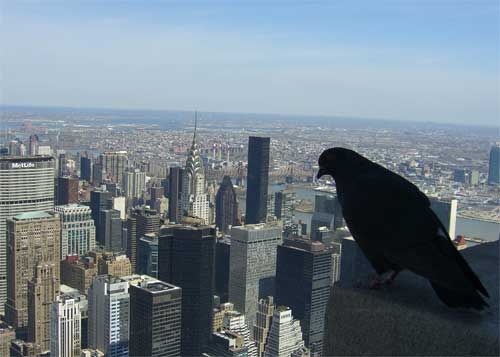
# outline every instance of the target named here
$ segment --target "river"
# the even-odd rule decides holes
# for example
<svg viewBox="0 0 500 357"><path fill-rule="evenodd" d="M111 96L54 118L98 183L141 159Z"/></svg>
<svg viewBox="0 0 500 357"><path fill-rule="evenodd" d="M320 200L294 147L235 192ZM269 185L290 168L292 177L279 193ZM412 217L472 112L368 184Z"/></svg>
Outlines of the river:
<svg viewBox="0 0 500 357"><path fill-rule="evenodd" d="M483 239L487 241L494 241L499 239L500 233L500 223L478 220L471 218L457 217L456 230L456 235L463 235L469 237L475 237ZM314 190L314 189L306 187L295 187L291 186L290 189L296 192L296 199L306 199L314 202L315 195L326 195L329 193ZM313 214L295 211L295 217L297 222L300 220L307 224L308 230L309 231L312 215ZM275 192L283 189L287 186L283 184L270 185L270 192Z"/></svg>

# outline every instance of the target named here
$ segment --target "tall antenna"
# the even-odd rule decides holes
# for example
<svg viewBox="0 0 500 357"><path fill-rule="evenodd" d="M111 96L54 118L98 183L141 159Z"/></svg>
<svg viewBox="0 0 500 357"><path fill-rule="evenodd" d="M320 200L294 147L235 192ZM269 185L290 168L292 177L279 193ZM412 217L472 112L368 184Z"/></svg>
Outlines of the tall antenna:
<svg viewBox="0 0 500 357"><path fill-rule="evenodd" d="M194 129L193 144L194 144L196 140L197 126L197 111L195 111L195 116Z"/></svg>

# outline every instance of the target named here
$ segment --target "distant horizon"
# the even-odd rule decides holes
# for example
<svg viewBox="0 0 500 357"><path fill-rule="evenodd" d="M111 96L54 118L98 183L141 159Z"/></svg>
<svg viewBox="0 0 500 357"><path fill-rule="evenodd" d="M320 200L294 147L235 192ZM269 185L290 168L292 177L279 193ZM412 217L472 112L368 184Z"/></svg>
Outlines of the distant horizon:
<svg viewBox="0 0 500 357"><path fill-rule="evenodd" d="M329 120L345 120L362 121L383 123L385 122L404 125L421 124L429 124L439 126L462 127L490 128L499 130L497 135L500 139L500 126L479 123L443 122L439 122L431 120L409 120L393 118L367 117L359 116L337 115L318 114L290 113L249 112L239 111L211 111L196 109L190 110L158 108L138 108L116 107L80 106L50 105L12 104L4 104L0 103L0 108L39 109L44 110L48 110L52 109L57 110L106 111L127 112L134 113L132 112L171 113L184 113L187 115L197 113L202 119L204 114L239 115L251 116L252 115L264 117L267 116L281 117L283 119L294 119L310 117L311 120ZM209 120L214 118L204 118Z"/></svg>

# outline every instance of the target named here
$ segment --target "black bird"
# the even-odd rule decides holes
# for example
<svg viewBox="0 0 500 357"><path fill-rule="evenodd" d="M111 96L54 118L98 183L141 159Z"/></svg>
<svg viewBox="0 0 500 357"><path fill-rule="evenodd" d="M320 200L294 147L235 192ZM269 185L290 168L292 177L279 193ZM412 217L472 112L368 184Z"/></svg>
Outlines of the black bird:
<svg viewBox="0 0 500 357"><path fill-rule="evenodd" d="M439 298L447 305L454 308L462 307L480 310L488 306L479 293L489 298L488 293L479 279L453 244L446 229L432 210L428 198L414 185L402 177L371 161L352 150L337 147L325 150L320 156L318 178L324 175L330 175L335 179L338 197L346 223L353 237L375 270L380 275L392 271L391 281L399 271L406 269L428 279Z"/></svg>

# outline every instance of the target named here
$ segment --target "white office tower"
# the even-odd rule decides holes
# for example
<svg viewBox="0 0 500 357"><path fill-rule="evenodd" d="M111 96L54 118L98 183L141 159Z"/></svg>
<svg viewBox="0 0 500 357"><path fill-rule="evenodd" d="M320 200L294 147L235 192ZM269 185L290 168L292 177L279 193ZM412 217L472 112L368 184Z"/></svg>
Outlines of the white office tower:
<svg viewBox="0 0 500 357"><path fill-rule="evenodd" d="M91 209L87 206L76 204L55 206L54 211L60 214L61 220L61 236L60 247L61 253L60 260L64 260L69 255L76 255L83 256L89 251L95 249L95 227L94 222L91 216Z"/></svg>
<svg viewBox="0 0 500 357"><path fill-rule="evenodd" d="M441 200L437 198L430 198L431 208L437 216L447 230L449 235L452 240L456 238L456 221L458 201L456 199L446 200Z"/></svg>
<svg viewBox="0 0 500 357"><path fill-rule="evenodd" d="M94 278L88 294L88 323L89 347L95 349L101 350L106 356L113 357L128 356L129 326L129 306L130 300L128 290L129 284L127 280L106 275L102 275Z"/></svg>
<svg viewBox="0 0 500 357"><path fill-rule="evenodd" d="M258 300L274 294L274 283L276 272L276 265L277 245L281 243L282 239L282 230L279 221L275 223L262 224L254 224L236 227L232 227L231 232L229 291L229 301L234 302L235 309L242 312L246 316L248 325L253 327L255 324Z"/></svg>
<svg viewBox="0 0 500 357"><path fill-rule="evenodd" d="M245 321L245 316L239 312L234 310L232 311L228 311L224 313L223 328L232 332L238 333L239 335L243 336L244 340L244 346L248 348L247 357L257 357L257 350L255 342L251 340L250 331Z"/></svg>
<svg viewBox="0 0 500 357"><path fill-rule="evenodd" d="M206 224L210 224L210 207L209 196L205 187L205 176L203 164L198 146L196 140L196 120L193 139L186 163L186 166L182 173L182 180L180 206L180 211L182 216L188 216L200 218Z"/></svg>
<svg viewBox="0 0 500 357"><path fill-rule="evenodd" d="M7 297L7 227L6 220L21 213L36 211L43 211L52 210L54 206L54 159L49 156L23 157L8 156L2 156L0 159L0 315L4 314L4 307Z"/></svg>
<svg viewBox="0 0 500 357"><path fill-rule="evenodd" d="M331 277L331 285L332 285L337 282L340 281L341 261L341 254L337 253L332 253L332 258Z"/></svg>
<svg viewBox="0 0 500 357"><path fill-rule="evenodd" d="M125 194L128 199L136 198L140 198L146 189L146 173L137 169L130 169L125 171L123 175L123 187Z"/></svg>
<svg viewBox="0 0 500 357"><path fill-rule="evenodd" d="M305 355L304 342L302 337L302 333L299 320L294 320L293 318L291 308L280 306L275 309L273 316L271 327L268 337L267 343L264 354L264 357L280 357L301 356Z"/></svg>
<svg viewBox="0 0 500 357"><path fill-rule="evenodd" d="M79 357L81 354L81 315L79 302L70 296L66 295L61 295L52 303L51 318L51 356L60 357Z"/></svg>

